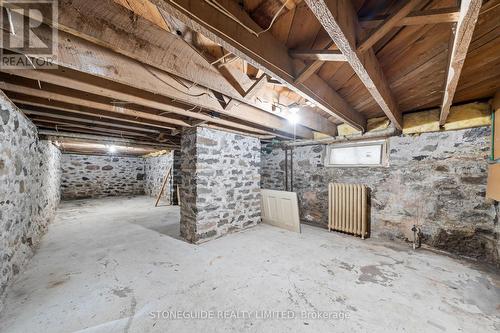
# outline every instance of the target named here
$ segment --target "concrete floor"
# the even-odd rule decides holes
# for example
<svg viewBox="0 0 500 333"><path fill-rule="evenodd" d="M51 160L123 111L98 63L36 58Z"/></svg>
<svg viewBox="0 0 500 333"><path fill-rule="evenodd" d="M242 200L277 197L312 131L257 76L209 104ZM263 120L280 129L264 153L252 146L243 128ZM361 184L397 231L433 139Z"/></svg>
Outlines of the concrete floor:
<svg viewBox="0 0 500 333"><path fill-rule="evenodd" d="M66 201L60 207L57 218L25 271L19 275L8 291L5 308L0 317L0 332L239 332L243 331L262 332L492 332L500 330L500 286L498 273L481 271L468 263L424 250L414 252L404 245L359 239L303 225L303 234L297 234L266 225L262 225L197 246L178 240L178 207L153 207L154 199L146 197ZM214 315L215 319L171 319L166 312L158 317L158 311L194 311L183 315ZM284 313L291 319L264 319L262 311L297 311ZM331 319L317 319L318 312Z"/></svg>

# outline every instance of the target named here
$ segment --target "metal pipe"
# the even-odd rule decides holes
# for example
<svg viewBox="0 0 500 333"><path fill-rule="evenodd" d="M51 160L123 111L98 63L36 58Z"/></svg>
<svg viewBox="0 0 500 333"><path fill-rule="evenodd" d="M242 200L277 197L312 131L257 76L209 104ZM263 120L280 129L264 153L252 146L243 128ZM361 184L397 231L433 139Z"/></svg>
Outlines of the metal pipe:
<svg viewBox="0 0 500 333"><path fill-rule="evenodd" d="M293 146L291 147L290 156L290 191L293 192Z"/></svg>
<svg viewBox="0 0 500 333"><path fill-rule="evenodd" d="M338 136L333 138L329 138L314 140L300 140L289 143L284 144L290 147L301 146L306 146L322 144L328 144L340 142L359 141L359 140L374 139L383 138L391 136L400 134L399 130L394 127L389 127L389 128L382 130L364 133L365 134L357 134L345 136Z"/></svg>
<svg viewBox="0 0 500 333"><path fill-rule="evenodd" d="M288 191L288 151L286 148L284 149L285 153L285 185L285 191Z"/></svg>

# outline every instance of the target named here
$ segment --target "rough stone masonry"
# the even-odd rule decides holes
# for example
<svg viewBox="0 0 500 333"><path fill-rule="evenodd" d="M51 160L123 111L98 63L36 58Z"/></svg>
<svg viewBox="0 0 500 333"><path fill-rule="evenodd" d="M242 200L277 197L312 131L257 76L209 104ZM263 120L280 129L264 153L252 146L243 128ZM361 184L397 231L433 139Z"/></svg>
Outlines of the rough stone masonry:
<svg viewBox="0 0 500 333"><path fill-rule="evenodd" d="M102 156L71 154L62 154L62 173L61 192L63 200L86 198L96 198L109 196L130 195L139 195L144 194L145 188L144 158L138 157Z"/></svg>
<svg viewBox="0 0 500 333"><path fill-rule="evenodd" d="M39 141L36 128L1 91L0 94L0 239L0 308L2 304L1 300L8 282L21 270L23 266L32 255L35 248L54 216L60 197L60 161L61 153L57 148L47 141Z"/></svg>
<svg viewBox="0 0 500 333"><path fill-rule="evenodd" d="M168 183L165 188L163 196L168 198L167 201L173 204L178 204L177 193L177 187L181 185L180 174L180 167L181 159L179 150L171 151L159 156L145 157L145 182L144 186L146 195L157 197L160 191L169 168L172 167L171 174Z"/></svg>
<svg viewBox="0 0 500 333"><path fill-rule="evenodd" d="M440 249L490 262L499 264L499 220L498 205L485 198L487 175L487 159L490 149L490 127L423 134L419 136L397 136L388 139L389 153L389 167L379 167L338 168L324 166L325 145L299 147L294 149L293 164L294 189L298 194L302 221L325 227L328 222L328 182L344 183L367 184L371 190L371 216L372 236L404 239L412 237L411 229L414 224L421 226L425 242ZM267 146L262 151L262 188L284 190L285 157L283 149Z"/></svg>
<svg viewBox="0 0 500 333"><path fill-rule="evenodd" d="M256 138L200 127L184 131L181 141L181 155L182 192L180 196L181 210L181 236L192 242L200 242L257 224L260 220L260 141Z"/></svg>

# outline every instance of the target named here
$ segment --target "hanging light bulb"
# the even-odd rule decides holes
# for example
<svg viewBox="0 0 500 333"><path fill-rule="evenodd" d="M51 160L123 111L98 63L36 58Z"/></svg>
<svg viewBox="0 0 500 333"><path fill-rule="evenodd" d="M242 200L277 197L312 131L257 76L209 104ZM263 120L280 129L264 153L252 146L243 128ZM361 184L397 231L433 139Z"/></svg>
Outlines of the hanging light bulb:
<svg viewBox="0 0 500 333"><path fill-rule="evenodd" d="M299 114L298 116L299 108L297 107L291 107L293 108L289 108L289 113L287 117L289 122L293 124L297 124L299 120Z"/></svg>

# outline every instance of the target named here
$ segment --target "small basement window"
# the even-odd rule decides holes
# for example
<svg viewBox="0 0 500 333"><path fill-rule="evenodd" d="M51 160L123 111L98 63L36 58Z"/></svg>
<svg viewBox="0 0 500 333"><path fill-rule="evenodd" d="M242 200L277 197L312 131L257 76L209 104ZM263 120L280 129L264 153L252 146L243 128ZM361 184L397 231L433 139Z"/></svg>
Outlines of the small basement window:
<svg viewBox="0 0 500 333"><path fill-rule="evenodd" d="M329 167L362 167L387 166L387 144L386 140L378 140L378 141L337 144L327 146L327 150L325 162L325 165Z"/></svg>

